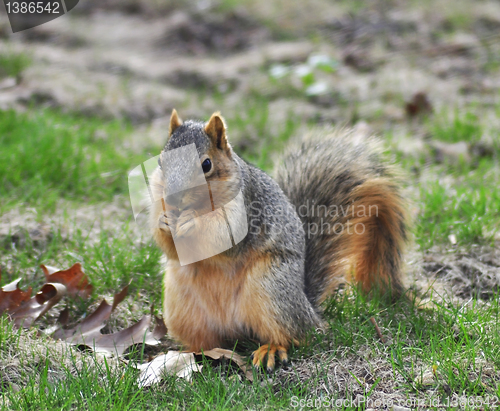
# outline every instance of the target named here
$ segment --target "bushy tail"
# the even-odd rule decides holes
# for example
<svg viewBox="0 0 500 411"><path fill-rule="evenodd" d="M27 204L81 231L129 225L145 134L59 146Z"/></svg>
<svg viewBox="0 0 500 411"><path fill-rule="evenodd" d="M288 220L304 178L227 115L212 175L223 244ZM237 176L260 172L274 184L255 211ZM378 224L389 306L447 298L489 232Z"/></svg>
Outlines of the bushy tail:
<svg viewBox="0 0 500 411"><path fill-rule="evenodd" d="M400 193L394 169L382 160L379 144L372 138L361 138L351 131L341 130L321 138L312 136L302 142L301 148L287 155L277 170L276 177L282 189L294 205L302 220L306 235L305 290L311 302L318 306L344 282L354 280L367 293L375 288L390 293L392 298L398 298L404 291L401 269L403 248L407 240L407 221L405 203Z"/></svg>

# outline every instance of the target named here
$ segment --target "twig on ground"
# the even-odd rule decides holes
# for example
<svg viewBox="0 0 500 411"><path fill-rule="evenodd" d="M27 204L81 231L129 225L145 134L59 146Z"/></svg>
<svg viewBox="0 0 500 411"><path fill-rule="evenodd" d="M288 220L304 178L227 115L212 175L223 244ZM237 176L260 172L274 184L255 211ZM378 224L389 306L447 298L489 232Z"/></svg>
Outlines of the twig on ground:
<svg viewBox="0 0 500 411"><path fill-rule="evenodd" d="M386 340L381 331L374 317L372 317L371 316L370 321L374 326L378 336L380 339L385 345L386 341Z"/></svg>

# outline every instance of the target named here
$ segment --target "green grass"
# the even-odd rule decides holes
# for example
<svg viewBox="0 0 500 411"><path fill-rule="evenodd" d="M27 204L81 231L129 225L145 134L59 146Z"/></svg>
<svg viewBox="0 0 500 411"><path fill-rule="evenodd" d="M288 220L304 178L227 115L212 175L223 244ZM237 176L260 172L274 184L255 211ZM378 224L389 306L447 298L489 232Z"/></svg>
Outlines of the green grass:
<svg viewBox="0 0 500 411"><path fill-rule="evenodd" d="M23 113L0 110L0 213L16 207L35 207L40 221L47 215L59 220L52 224L47 242L40 244L31 242L29 235L16 232L16 226L7 236L0 239L0 263L2 267L2 285L20 276L23 280L22 287L32 286L37 291L45 279L38 265L45 264L65 269L80 261L95 288L93 302L104 294L117 292L132 279L131 294L138 298L144 295L159 307L160 293L157 285L161 280L159 265L160 251L148 240L142 241L133 234L132 227L135 223L132 218L132 212L127 213L127 201L121 201L125 211L116 217L123 220L116 221L115 229L101 230L97 240L91 240L89 236L94 226L101 227L105 219L99 212L92 216L99 207L89 210L85 223L76 219L74 211L79 205L113 200L117 194L121 200L128 197L127 172L150 156L145 152L134 152L125 146L124 139L133 129L122 121L105 121L46 110L33 110ZM64 199L66 210L57 209L57 215L52 215L60 199ZM13 235L26 238L26 244L16 242Z"/></svg>
<svg viewBox="0 0 500 411"><path fill-rule="evenodd" d="M48 110L19 113L12 110L0 111L0 209L19 203L53 205L58 198L82 200L111 200L115 194L127 193L127 172L136 165L147 159L146 153L135 153L124 148L122 142L125 136L131 132L131 127L122 121L105 122L101 120L59 113Z"/></svg>
<svg viewBox="0 0 500 411"><path fill-rule="evenodd" d="M87 363L75 374L63 369L59 382L50 377L54 366L48 359L39 363L39 381L33 376L28 376L26 385L17 392L4 392L4 398L9 400L10 409L83 409L101 410L156 409L234 409L241 410L251 408L284 409L289 407L294 397L295 401L312 399L320 386L331 386L332 370L341 358L352 357L354 367L359 356L368 369L373 362L372 376L365 375L365 382L356 377L354 384L359 383L368 400L374 388L392 378L400 380L398 388L409 396L425 401L437 396L443 401L456 395L485 399L500 394L500 358L499 307L497 298L488 306L473 305L460 307L440 306L433 310L416 310L411 302L402 302L394 306L383 306L378 299L368 300L358 293L333 298L327 305L326 314L328 325L325 333L311 333L308 344L290 351L294 363L290 372L283 373L278 370L274 377L256 371L254 382L236 377L237 370L224 363L210 363L205 360L202 372L195 375L191 383L168 376L161 385L140 390L137 385L138 372L130 364L117 367L87 357ZM0 329L0 350L12 349L20 335L15 333L5 321ZM369 320L373 315L389 343L380 342ZM425 383L419 382L423 373L435 367L435 376ZM333 391L329 395L330 400L349 397L349 392ZM378 376L377 369L392 373ZM320 363L310 359L315 357L324 359ZM338 372L343 371L342 366L337 364ZM293 368L309 372L301 373ZM488 411L496 407L484 407Z"/></svg>
<svg viewBox="0 0 500 411"><path fill-rule="evenodd" d="M469 143L475 143L481 138L483 130L479 117L475 114L471 112L461 112L457 110L451 115L446 111L435 115L429 125L429 130L433 138L446 142L454 143L462 141Z"/></svg>
<svg viewBox="0 0 500 411"><path fill-rule="evenodd" d="M0 212L22 203L26 205L36 205L52 209L59 198L75 201L110 201L114 195L128 195L127 172L150 157L150 153L159 152L162 147L145 147L140 153L126 147L123 140L133 132L133 128L124 121L106 121L48 110L30 110L24 114L9 110L0 112L0 208ZM238 130L241 136L237 145L238 152L258 166L268 171L272 169L272 154L283 149L287 140L298 128L299 120L290 115L281 127L274 127L274 132L270 133L270 120L268 116L268 103L253 97L246 104L245 116L238 114L227 119L230 130Z"/></svg>
<svg viewBox="0 0 500 411"><path fill-rule="evenodd" d="M491 161L482 161L480 165L461 176L455 175L455 179L445 180L448 176L436 167L436 181L425 184L420 189L420 201L421 209L416 227L416 233L417 241L424 250L436 244L447 243L450 235L454 235L459 245L493 242L493 234L500 230L500 218L498 212L500 208L500 193L492 188L500 186L500 176L498 172L498 166L494 166Z"/></svg>
<svg viewBox="0 0 500 411"><path fill-rule="evenodd" d="M493 300L493 304L485 306L473 303L469 306L457 307L441 305L432 310L415 309L411 303L400 302L396 306L384 307L377 299L367 300L359 294L352 299L344 298L335 302L328 312L331 331L327 334L329 338L334 338L334 347L350 347L354 355L368 339L374 359L381 355L386 355L395 375L403 377L405 381L403 385L410 392L423 394L427 388L416 382L422 369L431 370L433 365L437 365L434 387L439 389L441 395L445 395L447 390L457 394L482 395L500 390L498 375L500 364L500 351L496 348L499 341L498 329L500 325L498 317L499 311L498 299ZM373 327L368 320L371 316L375 318L387 337L393 339L387 346L370 340L375 338ZM494 365L495 373L488 376L481 376L481 366L475 362L481 358ZM474 379L470 378L471 373L478 373L479 377ZM485 384L481 385L481 377Z"/></svg>
<svg viewBox="0 0 500 411"><path fill-rule="evenodd" d="M410 156L396 155L396 162L403 167L411 184L418 187L419 194L416 205L420 210L415 220L415 235L417 243L423 251L435 246L450 245L450 236L454 236L459 246L466 246L476 244L493 244L495 235L500 229L500 196L495 188L500 185L500 151L497 141L494 141L485 153L479 154L475 148L479 146L485 127L481 123L480 118L470 110L461 110L445 111L435 114L423 122L423 127L428 132L429 139L451 144L461 142L469 144L469 159L444 157L443 161L438 163L432 149L425 153ZM496 136L496 129L488 131Z"/></svg>
<svg viewBox="0 0 500 411"><path fill-rule="evenodd" d="M241 113L227 119L229 130L244 130L245 134L235 146L237 153L250 162L268 173L272 172L274 164L274 154L281 152L285 149L286 143L296 132L300 124L300 120L289 114L284 123L277 127L271 124L272 120L269 116L268 103L261 98L255 98L248 101Z"/></svg>
<svg viewBox="0 0 500 411"><path fill-rule="evenodd" d="M238 378L237 371L225 363L205 363L202 372L195 375L191 383L168 376L158 387L142 389L137 386L138 371L129 364L104 363L88 355L80 370L58 368L49 355L36 357L36 371L24 376L17 392L4 380L0 404L3 409L84 409L101 410L172 409L287 409L294 400L312 400L328 386L330 400L348 398L362 391L369 399L381 385L390 384L405 397L428 400L437 396L444 401L454 395L484 398L500 394L500 367L499 298L490 299L488 305L473 301L467 306L455 306L441 303L432 310L416 309L411 301L388 306L376 298L368 299L355 291L334 297L325 305L326 331L310 331L306 344L290 350L293 367L270 376L258 370L253 382ZM108 122L50 111L31 110L25 113L0 112L0 204L5 210L23 204L36 207L42 216L50 213L51 208L61 197L72 206L111 201L117 194L121 199L127 195L126 172L148 157L145 153L134 153L124 145L124 137L134 130L122 122ZM138 307L132 315L139 317L153 304L158 308L161 300L161 253L151 241L138 239L134 233L131 216L125 216L112 228L101 228L97 238L90 234L91 226L102 227L105 222L100 214L83 223L74 219L71 208L61 216L62 222L53 224L47 244L34 244L28 239L24 247L7 240L0 247L2 284L22 276L21 287L32 286L36 290L44 283L39 263L65 268L80 261L96 290L89 301L68 301L73 322L89 314L89 306L131 282L127 305ZM415 231L418 243L424 251L435 245L449 244L448 236L454 233L460 245L491 242L493 233L499 229L500 195L490 188L499 186L496 151L492 157L481 158L470 164L435 164L429 159L400 159L406 170L426 170L436 174L436 182L422 182L419 187L419 214ZM300 122L291 117L271 134L268 106L256 99L248 102L246 114L227 118L230 131L251 136L235 145L238 152L268 171L272 168L272 154L283 150L290 135L297 131ZM462 141L475 142L482 131L476 117L457 113L450 122L437 117L424 125L435 138L448 142ZM13 329L3 316L0 320L0 360L11 352L19 352L21 363L33 360L23 343L24 334ZM388 342L384 345L377 336L370 317L375 318ZM344 359L354 367L361 362L368 372L362 375L343 365ZM334 377L338 372L353 385L340 389ZM435 373L428 383L421 381L422 375L434 369ZM50 347L52 340L35 337L42 346ZM243 344L240 349L243 354L249 355L252 349ZM54 319L46 318L42 324L48 327Z"/></svg>
<svg viewBox="0 0 500 411"><path fill-rule="evenodd" d="M161 299L161 290L158 286L161 282L162 275L159 262L162 253L150 240L140 241L129 228L129 224L136 224L133 220L124 224L117 223L116 228L118 232L101 231L100 237L93 241L88 240L88 233L77 228L72 236L63 238L59 231L52 232L51 239L45 246L34 246L29 238L25 247L14 246L8 242L0 249L0 263L5 267L2 271L2 285L20 277L22 278L21 286L23 289L32 286L34 290L38 290L45 282L43 273L39 267L40 264L51 265L65 270L77 262L82 264L84 271L95 288L92 299L84 304L88 304L101 299L103 294L119 292L125 285L130 283L129 294L135 299L143 299L142 303L146 303L145 309L154 304L159 308ZM80 307L83 311L86 305ZM67 226L72 222L66 221Z"/></svg>

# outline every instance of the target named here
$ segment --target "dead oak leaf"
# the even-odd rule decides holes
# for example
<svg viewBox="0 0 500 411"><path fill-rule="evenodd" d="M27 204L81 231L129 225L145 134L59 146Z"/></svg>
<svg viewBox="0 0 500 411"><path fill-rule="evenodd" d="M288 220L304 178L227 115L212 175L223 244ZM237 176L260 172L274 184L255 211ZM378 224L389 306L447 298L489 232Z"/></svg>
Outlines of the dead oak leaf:
<svg viewBox="0 0 500 411"><path fill-rule="evenodd" d="M425 115L433 113L433 107L426 93L422 92L418 92L412 96L411 100L405 104L405 109L407 116L412 117L419 115Z"/></svg>
<svg viewBox="0 0 500 411"><path fill-rule="evenodd" d="M77 326L70 329L66 329L60 328L53 334L53 338L60 339L72 343L78 339L82 335L88 336L93 335L101 335L100 331L105 325L104 321L108 320L112 312L120 302L124 299L128 292L128 285L123 288L121 292L114 295L113 303L112 305L108 304L106 300L103 300L97 309L92 314L87 317L79 324Z"/></svg>
<svg viewBox="0 0 500 411"><path fill-rule="evenodd" d="M60 329L53 334L53 338L58 338L72 345L83 346L87 346L95 352L107 355L122 355L126 349L135 344L158 345L162 337L166 335L167 330L162 320L155 316L155 329L151 332L148 331L152 320L152 315L145 315L136 323L130 327L112 334L101 334L101 329L105 326L105 322L110 316L115 307L123 300L126 295L128 287L127 285L120 293L115 295L113 305L110 305L104 300L94 313L93 313L74 328L68 330Z"/></svg>
<svg viewBox="0 0 500 411"><path fill-rule="evenodd" d="M75 263L72 267L67 270L54 271L58 269L51 267L47 267L42 264L41 267L45 275L47 283L59 283L65 285L69 295L74 297L77 296L84 298L88 298L91 294L93 290L93 286L89 282L87 277L83 271L80 263Z"/></svg>
<svg viewBox="0 0 500 411"><path fill-rule="evenodd" d="M159 338L154 338L158 333L156 329L152 332L148 331L151 321L151 315L145 315L136 323L130 327L112 334L100 334L93 333L89 335L82 335L72 339L71 344L87 346L97 353L108 355L115 355L119 356L124 353L126 349L135 344L140 344L144 343L150 345L156 345L160 343Z"/></svg>
<svg viewBox="0 0 500 411"><path fill-rule="evenodd" d="M22 326L25 328L29 328L33 323L35 321L42 316L56 304L65 296L67 291L64 285L56 283L46 283L36 295L28 301L14 309L9 311L10 318L13 320L16 326Z"/></svg>
<svg viewBox="0 0 500 411"><path fill-rule="evenodd" d="M0 315L5 311L10 311L17 308L22 304L30 300L32 291L30 286L27 291L22 291L19 287L20 278L19 278L4 286L0 290Z"/></svg>

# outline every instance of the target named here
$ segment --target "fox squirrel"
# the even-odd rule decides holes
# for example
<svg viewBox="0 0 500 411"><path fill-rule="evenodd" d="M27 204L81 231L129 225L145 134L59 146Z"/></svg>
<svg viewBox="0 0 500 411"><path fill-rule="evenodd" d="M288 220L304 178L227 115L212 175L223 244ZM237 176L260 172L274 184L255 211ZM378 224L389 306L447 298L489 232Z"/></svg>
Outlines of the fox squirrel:
<svg viewBox="0 0 500 411"><path fill-rule="evenodd" d="M267 371L274 370L276 354L285 365L290 344L298 344L310 328L322 326L320 304L344 283L353 279L365 293L376 287L396 298L404 292L401 272L402 254L408 231L405 202L400 193L393 168L382 161L377 141L371 138L355 143L348 131L303 141L300 147L285 157L276 174L276 182L264 172L243 160L234 152L227 139L225 122L219 113L214 113L207 123L192 121L182 122L174 109L170 121L169 137L150 181L155 198L162 200L153 203L149 217L154 238L167 257L163 286L163 315L170 334L187 349L195 351L206 350L243 339L257 339L262 345L253 354L253 365L263 364L267 356ZM241 192L246 236L238 243L231 237L232 247L215 255L187 264L181 264L176 245L196 234L197 238L187 245L188 254L207 246L205 238L217 238L228 230L228 221L234 210L229 207L214 207L214 195L211 191L207 210L202 211L201 194L189 185L194 176L181 168L183 160L170 167L166 155L173 150L194 144L208 187L221 183L217 203L226 205ZM172 193L182 180L190 188ZM200 223L201 216L210 216Z"/></svg>

